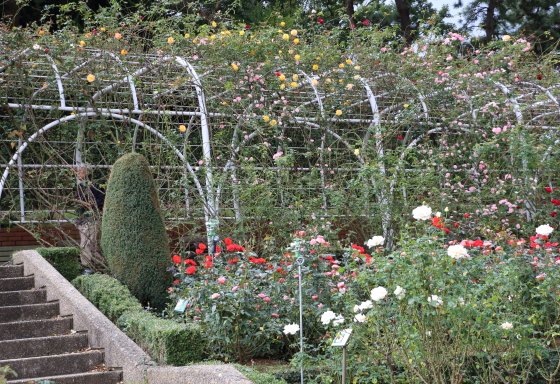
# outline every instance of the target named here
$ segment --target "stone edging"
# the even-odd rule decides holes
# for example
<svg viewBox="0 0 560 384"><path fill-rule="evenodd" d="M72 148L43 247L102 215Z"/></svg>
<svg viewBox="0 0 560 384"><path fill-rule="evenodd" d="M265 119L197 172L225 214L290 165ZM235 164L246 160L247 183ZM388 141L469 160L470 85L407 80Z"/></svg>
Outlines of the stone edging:
<svg viewBox="0 0 560 384"><path fill-rule="evenodd" d="M226 365L197 365L180 367L164 366L156 366L147 354L106 317L41 256L35 250L27 250L16 253L13 257L13 265L24 264L24 276L34 275L36 288L46 287L47 291L47 301L58 300L60 304L60 316L73 315L74 322L73 329L77 331L87 330L91 348L103 348L105 353L105 364L110 367L120 367L123 371L123 380L128 384L136 383L141 384L169 384L173 383L198 384L234 384L254 384L233 367Z"/></svg>

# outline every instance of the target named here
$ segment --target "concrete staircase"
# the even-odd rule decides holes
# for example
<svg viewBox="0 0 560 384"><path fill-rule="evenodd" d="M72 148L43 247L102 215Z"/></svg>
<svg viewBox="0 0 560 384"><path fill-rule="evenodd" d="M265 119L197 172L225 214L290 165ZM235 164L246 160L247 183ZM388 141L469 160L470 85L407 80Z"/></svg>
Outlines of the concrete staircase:
<svg viewBox="0 0 560 384"><path fill-rule="evenodd" d="M8 375L8 384L26 384L38 381L48 381L58 384L114 384L122 381L122 371L108 368L104 365L104 351L89 348L87 332L76 333L73 329L73 318L69 316L64 317L60 316L58 301L47 302L47 293L45 289L34 289L34 276L24 277L24 266L0 266L0 366L8 365L18 374L17 378Z"/></svg>

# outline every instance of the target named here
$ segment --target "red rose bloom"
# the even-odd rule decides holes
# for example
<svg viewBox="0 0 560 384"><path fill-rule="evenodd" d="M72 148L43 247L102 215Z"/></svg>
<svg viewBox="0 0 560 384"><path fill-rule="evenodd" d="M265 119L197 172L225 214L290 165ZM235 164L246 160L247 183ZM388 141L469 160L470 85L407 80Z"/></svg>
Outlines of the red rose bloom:
<svg viewBox="0 0 560 384"><path fill-rule="evenodd" d="M323 25L324 21L323 19L319 17L317 20L321 25L322 23Z"/></svg>
<svg viewBox="0 0 560 384"><path fill-rule="evenodd" d="M194 274L196 272L196 268L195 266L191 266L185 269L187 270L185 272L190 275L190 274Z"/></svg>
<svg viewBox="0 0 560 384"><path fill-rule="evenodd" d="M179 255L175 255L172 257L172 261L177 264L181 263L182 261L181 257Z"/></svg>
<svg viewBox="0 0 560 384"><path fill-rule="evenodd" d="M226 245L232 245L233 243L233 241L229 238L225 238L224 241Z"/></svg>

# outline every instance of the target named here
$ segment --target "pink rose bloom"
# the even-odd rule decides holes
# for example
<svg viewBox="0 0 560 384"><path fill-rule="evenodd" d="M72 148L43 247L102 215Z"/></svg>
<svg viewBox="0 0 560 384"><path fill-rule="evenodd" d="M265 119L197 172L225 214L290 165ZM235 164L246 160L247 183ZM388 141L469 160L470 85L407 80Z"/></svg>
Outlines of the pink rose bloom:
<svg viewBox="0 0 560 384"><path fill-rule="evenodd" d="M238 286L234 286L232 289L234 291L236 291L240 288Z"/></svg>
<svg viewBox="0 0 560 384"><path fill-rule="evenodd" d="M267 297L266 296L265 294L261 293L258 295L258 297L263 298Z"/></svg>
<svg viewBox="0 0 560 384"><path fill-rule="evenodd" d="M226 278L224 277L219 277L217 281L220 284L224 284L226 282Z"/></svg>
<svg viewBox="0 0 560 384"><path fill-rule="evenodd" d="M214 299L216 299L220 297L220 294L219 293L216 293L212 294L211 298Z"/></svg>
<svg viewBox="0 0 560 384"><path fill-rule="evenodd" d="M313 300L317 300L318 299L318 295L313 295L312 298Z"/></svg>
<svg viewBox="0 0 560 384"><path fill-rule="evenodd" d="M269 297L265 297L264 300L266 302L270 302L271 299Z"/></svg>
<svg viewBox="0 0 560 384"><path fill-rule="evenodd" d="M280 315L276 313L272 313L271 316L275 318L278 318L279 316Z"/></svg>
<svg viewBox="0 0 560 384"><path fill-rule="evenodd" d="M345 286L345 283L343 282L339 282L337 285L338 288L341 288Z"/></svg>

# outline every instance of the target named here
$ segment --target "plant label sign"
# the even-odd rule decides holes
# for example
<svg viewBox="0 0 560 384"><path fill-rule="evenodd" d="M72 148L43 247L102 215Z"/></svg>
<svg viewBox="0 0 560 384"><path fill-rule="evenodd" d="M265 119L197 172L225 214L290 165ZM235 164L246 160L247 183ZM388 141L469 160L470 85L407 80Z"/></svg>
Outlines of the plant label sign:
<svg viewBox="0 0 560 384"><path fill-rule="evenodd" d="M352 329L347 329L341 331L337 333L335 338L333 340L331 345L333 346L340 347L345 347L347 344L349 340L350 336L352 332Z"/></svg>
<svg viewBox="0 0 560 384"><path fill-rule="evenodd" d="M186 299L179 299L176 306L175 305L174 312L177 313L184 313L186 308L190 303L190 300Z"/></svg>

